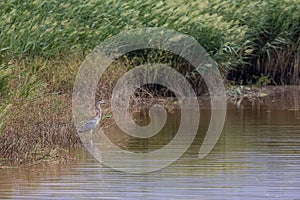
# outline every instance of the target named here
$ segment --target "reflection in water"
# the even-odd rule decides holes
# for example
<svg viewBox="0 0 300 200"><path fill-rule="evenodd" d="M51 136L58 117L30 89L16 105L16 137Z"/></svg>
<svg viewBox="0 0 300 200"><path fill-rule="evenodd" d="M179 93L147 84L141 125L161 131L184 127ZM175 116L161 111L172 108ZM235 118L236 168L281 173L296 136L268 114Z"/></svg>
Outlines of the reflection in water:
<svg viewBox="0 0 300 200"><path fill-rule="evenodd" d="M28 168L6 169L0 169L0 199L10 198L15 199L77 199L81 198L116 199L255 199L297 199L300 195L300 126L299 91L293 95L276 96L258 104L249 103L237 109L235 105L229 104L225 127L219 141L213 150L205 159L199 160L197 157L203 136L206 130L210 115L209 109L201 108L201 119L200 132L192 146L180 159L170 166L156 172L145 174L130 174L119 172L98 163L84 149L79 152L79 160L68 165L50 164ZM130 138L123 146L133 151L143 151L142 148L155 149L168 142L174 137L173 133L180 118L180 113L169 114L169 120L162 135L153 137L152 140L138 140ZM115 138L119 134L115 129ZM144 117L141 112L140 118Z"/></svg>

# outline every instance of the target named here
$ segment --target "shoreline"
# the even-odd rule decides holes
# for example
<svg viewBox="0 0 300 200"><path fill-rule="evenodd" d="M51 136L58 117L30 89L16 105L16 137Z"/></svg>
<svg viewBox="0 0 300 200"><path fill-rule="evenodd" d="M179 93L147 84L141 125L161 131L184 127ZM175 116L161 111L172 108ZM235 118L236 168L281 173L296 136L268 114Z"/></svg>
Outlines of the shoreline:
<svg viewBox="0 0 300 200"><path fill-rule="evenodd" d="M9 114L3 118L6 122L2 128L0 138L0 168L37 164L45 162L68 162L76 159L76 155L72 155L72 149L82 146L80 139L76 132L72 119L71 100L71 96L67 95L57 95L40 102L34 102L29 103L21 102L10 107L7 112L9 113L15 110L19 111L19 115ZM250 86L245 86L231 87L226 89L227 101L228 109L236 106L239 110L248 105L259 104L275 107L277 109L293 109L296 111L300 110L300 86L296 85L294 86L266 86L262 87ZM138 113L143 109L147 109L154 103L158 103L164 106L168 112L173 112L180 107L173 98L165 97L159 98L141 98L134 102L131 113ZM109 127L114 125L113 119L106 116L110 111L110 104L104 106L104 119L101 126L105 129L109 129ZM206 94L199 96L199 102L209 102L210 97ZM294 101L294 107L288 108L286 104L291 104L290 101Z"/></svg>

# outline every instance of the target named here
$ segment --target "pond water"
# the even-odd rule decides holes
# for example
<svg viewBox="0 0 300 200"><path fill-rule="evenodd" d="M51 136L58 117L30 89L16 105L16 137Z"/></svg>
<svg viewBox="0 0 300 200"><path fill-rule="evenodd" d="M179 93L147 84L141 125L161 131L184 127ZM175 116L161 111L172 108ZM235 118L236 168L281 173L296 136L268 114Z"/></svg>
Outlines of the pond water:
<svg viewBox="0 0 300 200"><path fill-rule="evenodd" d="M0 199L133 199L204 199L208 200L239 199L300 199L300 92L299 88L294 92L277 94L257 103L245 102L239 107L230 103L228 105L226 122L220 139L208 156L203 159L197 159L202 137L201 132L205 132L210 115L209 107L203 106L201 110L201 125L196 140L182 157L169 166L155 172L140 174L133 174L117 171L101 164L90 155L84 148L78 151L78 160L68 164L47 164L25 168L0 169ZM163 137L157 137L150 141L127 140L126 146L134 151L160 148L162 144L167 143L173 136L176 125L180 119L180 112L169 114ZM141 119L144 115L139 114Z"/></svg>

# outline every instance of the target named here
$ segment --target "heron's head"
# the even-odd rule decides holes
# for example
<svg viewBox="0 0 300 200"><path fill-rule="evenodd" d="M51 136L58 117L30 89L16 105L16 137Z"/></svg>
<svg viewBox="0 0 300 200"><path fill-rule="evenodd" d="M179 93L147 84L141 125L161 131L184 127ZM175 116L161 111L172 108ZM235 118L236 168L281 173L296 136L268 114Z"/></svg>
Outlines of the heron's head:
<svg viewBox="0 0 300 200"><path fill-rule="evenodd" d="M105 100L100 99L98 102L100 104L105 104L106 103Z"/></svg>

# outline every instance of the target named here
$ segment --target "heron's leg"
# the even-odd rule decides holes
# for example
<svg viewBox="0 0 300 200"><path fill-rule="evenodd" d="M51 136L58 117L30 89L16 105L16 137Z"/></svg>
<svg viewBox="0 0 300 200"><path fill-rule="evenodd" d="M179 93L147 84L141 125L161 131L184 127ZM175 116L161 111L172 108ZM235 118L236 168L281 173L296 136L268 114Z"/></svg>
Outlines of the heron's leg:
<svg viewBox="0 0 300 200"><path fill-rule="evenodd" d="M90 145L93 146L93 130L94 129L90 130Z"/></svg>

